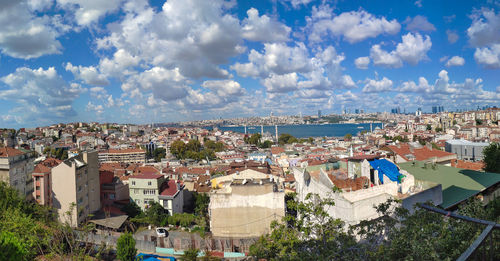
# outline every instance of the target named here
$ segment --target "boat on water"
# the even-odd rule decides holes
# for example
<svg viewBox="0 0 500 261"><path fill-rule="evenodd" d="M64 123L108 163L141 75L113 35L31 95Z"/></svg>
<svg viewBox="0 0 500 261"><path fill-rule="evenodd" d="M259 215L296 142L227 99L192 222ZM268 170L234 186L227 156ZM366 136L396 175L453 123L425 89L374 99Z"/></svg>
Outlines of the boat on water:
<svg viewBox="0 0 500 261"><path fill-rule="evenodd" d="M363 129L365 127L359 126L358 125L357 129Z"/></svg>
<svg viewBox="0 0 500 261"><path fill-rule="evenodd" d="M254 127L248 127L248 129L257 129Z"/></svg>

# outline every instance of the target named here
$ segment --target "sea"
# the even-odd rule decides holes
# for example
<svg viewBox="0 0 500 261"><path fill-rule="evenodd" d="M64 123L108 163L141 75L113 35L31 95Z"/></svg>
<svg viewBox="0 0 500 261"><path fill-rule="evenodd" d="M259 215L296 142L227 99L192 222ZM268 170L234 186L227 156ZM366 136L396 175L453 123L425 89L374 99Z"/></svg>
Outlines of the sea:
<svg viewBox="0 0 500 261"><path fill-rule="evenodd" d="M278 135L286 133L298 138L317 137L342 137L348 134L355 136L360 134L363 131L370 131L370 123L354 123L352 124L324 124L284 125L278 125ZM218 126L217 128L223 131L230 131L244 133L246 128L243 126ZM247 134L260 133L261 131L261 126L247 126ZM274 136L275 134L275 125L271 126L263 126L264 133L268 133ZM382 123L372 123L372 129L383 127ZM212 129L212 127L208 127L208 129Z"/></svg>

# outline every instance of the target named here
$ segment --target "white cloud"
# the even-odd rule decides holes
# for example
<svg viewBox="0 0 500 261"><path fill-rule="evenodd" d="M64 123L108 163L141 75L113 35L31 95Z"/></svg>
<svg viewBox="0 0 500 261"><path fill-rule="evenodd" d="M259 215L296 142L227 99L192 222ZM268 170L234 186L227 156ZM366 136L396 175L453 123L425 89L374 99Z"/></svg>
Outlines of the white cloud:
<svg viewBox="0 0 500 261"><path fill-rule="evenodd" d="M474 58L476 62L483 65L488 68L494 68L492 69L500 68L500 44L494 44L490 46L492 47L477 48L474 54Z"/></svg>
<svg viewBox="0 0 500 261"><path fill-rule="evenodd" d="M145 91L152 91L156 98L166 101L171 101L183 98L187 95L188 88L185 84L185 77L181 75L179 69L177 68L170 70L160 67L154 67L141 73L128 78L126 82L122 86L123 91L129 91L134 90L140 87Z"/></svg>
<svg viewBox="0 0 500 261"><path fill-rule="evenodd" d="M247 16L242 22L242 34L243 38L253 41L272 42L287 41L291 30L289 27L273 19L266 15L259 16L258 9L252 8L247 11Z"/></svg>
<svg viewBox="0 0 500 261"><path fill-rule="evenodd" d="M230 74L219 66L228 62L229 58L243 51L240 25L238 19L231 15L224 12L224 1L184 0L168 0L159 11L142 2L127 2L123 8L124 15L122 20L109 27L111 32L109 35L97 40L98 49L106 49L115 48L123 51L133 57L139 57L139 63L171 69L177 67L184 76L191 78L200 78L204 77L219 78L227 78Z"/></svg>
<svg viewBox="0 0 500 261"><path fill-rule="evenodd" d="M230 96L234 96L243 95L245 91L244 90L240 85L238 82L231 80L209 80L203 82L202 87L209 89L217 93L217 95L224 97Z"/></svg>
<svg viewBox="0 0 500 261"><path fill-rule="evenodd" d="M89 101L86 107L86 111L91 112L97 113L96 114L97 116L101 116L104 112L104 109L102 105L98 105L94 104L90 101Z"/></svg>
<svg viewBox="0 0 500 261"><path fill-rule="evenodd" d="M290 2L293 7L293 8L297 9L301 7L301 5L305 6L309 4L309 3L313 1L314 0L281 0L285 2Z"/></svg>
<svg viewBox="0 0 500 261"><path fill-rule="evenodd" d="M454 66L462 66L466 63L465 62L464 58L463 58L459 56L453 56L453 57L449 59L445 65L445 66L449 67Z"/></svg>
<svg viewBox="0 0 500 261"><path fill-rule="evenodd" d="M61 52L62 46L56 38L60 35L55 29L51 27L51 18L48 16L36 16L33 9L46 8L46 3L36 3L23 1L11 2L0 8L0 49L2 53L16 58L29 59L38 57L49 54L57 54Z"/></svg>
<svg viewBox="0 0 500 261"><path fill-rule="evenodd" d="M459 36L456 32L451 30L448 30L446 31L448 42L452 44L458 41L459 37Z"/></svg>
<svg viewBox="0 0 500 261"><path fill-rule="evenodd" d="M272 93L283 93L297 90L298 88L298 83L297 85L298 78L297 74L294 72L295 73L290 73L282 75L272 74L267 78L263 80L262 84L266 87L267 92Z"/></svg>
<svg viewBox="0 0 500 261"><path fill-rule="evenodd" d="M380 45L376 44L371 47L370 52L370 57L373 61L373 65L380 66L392 68L398 68L402 66L403 65L402 61L395 51L390 52L389 54L388 52L383 50Z"/></svg>
<svg viewBox="0 0 500 261"><path fill-rule="evenodd" d="M84 26L88 26L93 23L98 21L98 19L111 12L117 11L119 7L123 0L64 0L57 0L58 5L65 9L74 13L75 19L78 25Z"/></svg>
<svg viewBox="0 0 500 261"><path fill-rule="evenodd" d="M68 62L65 67L66 70L72 72L72 73L76 79L79 79L85 82L86 84L100 86L108 85L110 83L109 82L106 77L98 72L97 68L96 68L92 66L87 67L81 66L74 66L69 62Z"/></svg>
<svg viewBox="0 0 500 261"><path fill-rule="evenodd" d="M8 100L12 102L16 103L20 106L12 109L23 113L21 115L24 123L31 121L41 122L65 119L77 115L72 106L73 101L78 98L80 94L86 90L82 88L77 84L68 85L52 66L45 70L43 68L33 69L22 67L16 69L16 71L1 78L0 79L9 89L4 90L0 90L0 99Z"/></svg>
<svg viewBox="0 0 500 261"><path fill-rule="evenodd" d="M404 23L406 23L406 30L415 32L416 31L435 31L436 29L434 25L429 22L425 16L418 15L413 18L407 17Z"/></svg>
<svg viewBox="0 0 500 261"><path fill-rule="evenodd" d="M401 67L403 61L407 62L413 65L415 65L419 62L428 58L426 54L430 49L432 45L431 38L426 34L425 39L419 33L413 34L414 33L409 33L402 36L402 42L397 44L396 50L389 52L382 50L380 45L376 45L372 46L370 53L370 57L372 58L374 65L376 65L393 68L397 68Z"/></svg>
<svg viewBox="0 0 500 261"><path fill-rule="evenodd" d="M482 47L487 46L493 44L500 43L500 14L495 14L495 10L484 9L479 10L481 11L476 11L472 16L473 21L471 25L467 30L467 34L470 42L473 46L478 47Z"/></svg>
<svg viewBox="0 0 500 261"><path fill-rule="evenodd" d="M367 69L370 62L370 58L368 57L359 57L355 59L355 64L358 69Z"/></svg>
<svg viewBox="0 0 500 261"><path fill-rule="evenodd" d="M317 19L311 18L309 25L311 32L309 35L309 40L315 42L320 42L326 35L330 34L335 37L342 36L346 40L351 43L359 42L368 38L374 38L381 34L397 34L400 30L401 26L395 19L388 21L385 17L379 18L363 10L357 11L345 12L332 18L328 17L324 17Z"/></svg>
<svg viewBox="0 0 500 261"><path fill-rule="evenodd" d="M404 92L409 92L420 93L429 91L432 87L433 86L430 86L427 80L423 77L419 77L419 81L418 86L414 81L410 81L404 82L403 83L399 91Z"/></svg>
<svg viewBox="0 0 500 261"><path fill-rule="evenodd" d="M379 81L372 79L367 79L364 87L362 91L366 93L375 92L383 92L392 91L393 81L385 77L383 77L383 79Z"/></svg>
<svg viewBox="0 0 500 261"><path fill-rule="evenodd" d="M422 0L418 0L414 2L414 5L420 8L422 7Z"/></svg>

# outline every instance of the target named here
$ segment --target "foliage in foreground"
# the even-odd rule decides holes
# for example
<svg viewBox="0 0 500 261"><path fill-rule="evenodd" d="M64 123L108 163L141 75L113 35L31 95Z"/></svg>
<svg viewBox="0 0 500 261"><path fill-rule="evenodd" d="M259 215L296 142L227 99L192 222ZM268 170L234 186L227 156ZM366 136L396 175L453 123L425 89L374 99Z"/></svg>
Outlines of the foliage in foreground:
<svg viewBox="0 0 500 261"><path fill-rule="evenodd" d="M132 235L131 233L124 233L118 238L117 243L117 258L122 261L130 261L135 260L135 258L137 251L135 247L135 240Z"/></svg>
<svg viewBox="0 0 500 261"><path fill-rule="evenodd" d="M330 217L327 212L328 207L333 206L334 202L330 199L321 199L318 195L309 194L305 203L290 200L287 205L289 210L296 211L297 215L287 215L281 223L274 222L271 226L271 233L260 238L250 249L250 255L271 260L415 260L453 260L459 257L471 244L486 226L481 225L446 217L439 214L418 208L411 215L407 209L399 207L397 200L390 200L375 207L380 217L374 220L364 221L354 226L347 227L341 220ZM486 209L478 200L472 200L468 202L458 210L459 214L472 217L500 222L500 198L490 203ZM496 260L500 260L500 243L497 239L493 246ZM494 231L496 238L500 235L499 231ZM489 241L485 247L489 250Z"/></svg>
<svg viewBox="0 0 500 261"><path fill-rule="evenodd" d="M483 149L484 161L485 165L484 170L488 172L500 173L500 143L494 142L488 146Z"/></svg>

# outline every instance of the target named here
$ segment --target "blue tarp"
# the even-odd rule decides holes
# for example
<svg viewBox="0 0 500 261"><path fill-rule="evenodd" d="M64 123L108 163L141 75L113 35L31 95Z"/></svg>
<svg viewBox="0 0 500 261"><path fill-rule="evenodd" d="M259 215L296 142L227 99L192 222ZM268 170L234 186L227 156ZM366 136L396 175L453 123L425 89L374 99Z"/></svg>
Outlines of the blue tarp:
<svg viewBox="0 0 500 261"><path fill-rule="evenodd" d="M139 253L136 257L137 260L150 261L161 261L161 260L157 258L167 259L171 261L176 261L176 259L175 257L167 256L162 256L158 255L150 254Z"/></svg>
<svg viewBox="0 0 500 261"><path fill-rule="evenodd" d="M399 171L398 167L393 163L385 159L376 159L374 160L369 162L373 169L378 170L379 179L382 184L383 184L383 177L384 175L388 177L391 181L397 181L399 184L401 181L401 177L403 176Z"/></svg>

